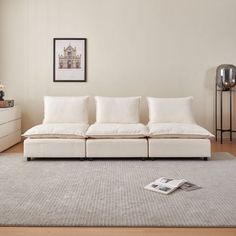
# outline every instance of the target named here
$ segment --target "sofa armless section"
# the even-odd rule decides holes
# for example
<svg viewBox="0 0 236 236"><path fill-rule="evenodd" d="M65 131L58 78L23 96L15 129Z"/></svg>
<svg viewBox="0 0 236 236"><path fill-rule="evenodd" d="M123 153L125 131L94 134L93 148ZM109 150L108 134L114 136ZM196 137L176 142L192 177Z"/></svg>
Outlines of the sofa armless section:
<svg viewBox="0 0 236 236"><path fill-rule="evenodd" d="M85 144L86 133L88 126L88 96L78 97L58 97L46 96L44 99L44 117L43 124L35 126L24 133L23 136L27 138L24 142L24 159L33 158L53 158L51 157L60 158L85 158L86 155L85 150L86 149Z"/></svg>

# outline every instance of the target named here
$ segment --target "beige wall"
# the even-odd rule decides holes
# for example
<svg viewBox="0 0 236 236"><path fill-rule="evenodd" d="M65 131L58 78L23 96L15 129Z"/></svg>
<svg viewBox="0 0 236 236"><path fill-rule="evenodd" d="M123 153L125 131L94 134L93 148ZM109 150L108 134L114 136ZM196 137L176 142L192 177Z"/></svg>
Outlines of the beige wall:
<svg viewBox="0 0 236 236"><path fill-rule="evenodd" d="M236 0L231 0L0 0L0 79L6 86L6 98L14 98L23 108L23 126L24 130L42 121L43 111L43 95L79 95L131 96L135 95L166 97L185 96L194 95L194 111L198 123L213 131L214 83L216 66L223 63L229 63L236 64ZM87 83L53 83L53 37L87 37L87 44ZM143 108L142 121L147 122L147 109L144 101ZM90 109L93 110L93 102Z"/></svg>

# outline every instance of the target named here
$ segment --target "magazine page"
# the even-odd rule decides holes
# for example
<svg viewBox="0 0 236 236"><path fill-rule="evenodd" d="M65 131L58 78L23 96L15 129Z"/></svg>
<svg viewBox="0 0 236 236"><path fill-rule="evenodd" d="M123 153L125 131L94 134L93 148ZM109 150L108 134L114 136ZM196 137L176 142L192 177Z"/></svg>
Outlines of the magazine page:
<svg viewBox="0 0 236 236"><path fill-rule="evenodd" d="M172 188L177 188L184 184L184 183L188 181L184 179L177 179L162 177L154 181L155 182L160 184L165 185Z"/></svg>
<svg viewBox="0 0 236 236"><path fill-rule="evenodd" d="M165 194L168 194L175 190L173 187L173 189L160 184L155 183L157 182L153 182L151 183L146 186L145 185L145 189L153 191L158 192Z"/></svg>
<svg viewBox="0 0 236 236"><path fill-rule="evenodd" d="M178 187L182 185L187 181L183 179L181 180L172 179L172 178L161 177L153 182L152 182L146 186L145 185L145 189L153 191L158 192L165 194L168 194L172 192L178 188Z"/></svg>
<svg viewBox="0 0 236 236"><path fill-rule="evenodd" d="M185 182L184 184L180 186L180 190L181 189L185 191L192 191L197 189L201 189L203 187L201 187L189 182Z"/></svg>

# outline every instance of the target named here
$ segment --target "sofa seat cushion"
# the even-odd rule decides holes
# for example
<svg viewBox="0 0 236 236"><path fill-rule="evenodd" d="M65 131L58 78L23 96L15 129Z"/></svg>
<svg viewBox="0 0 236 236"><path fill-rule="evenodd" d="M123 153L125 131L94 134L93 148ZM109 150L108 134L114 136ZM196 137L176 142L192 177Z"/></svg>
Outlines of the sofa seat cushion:
<svg viewBox="0 0 236 236"><path fill-rule="evenodd" d="M149 131L149 137L154 138L195 138L193 139L200 138L212 138L215 136L214 135L204 128L196 124L172 123L153 123L148 125Z"/></svg>
<svg viewBox="0 0 236 236"><path fill-rule="evenodd" d="M142 138L147 136L148 135L148 131L146 126L142 124L139 123L135 124L126 124L108 123L104 124L106 123L100 124L96 123L92 125L91 125L86 133L87 136L91 138Z"/></svg>
<svg viewBox="0 0 236 236"><path fill-rule="evenodd" d="M75 124L61 123L59 124L43 124L35 126L30 129L23 134L22 136L30 138L64 138L62 139L69 138L71 139L76 138L85 138L86 136L86 132L88 128L89 125L85 124Z"/></svg>

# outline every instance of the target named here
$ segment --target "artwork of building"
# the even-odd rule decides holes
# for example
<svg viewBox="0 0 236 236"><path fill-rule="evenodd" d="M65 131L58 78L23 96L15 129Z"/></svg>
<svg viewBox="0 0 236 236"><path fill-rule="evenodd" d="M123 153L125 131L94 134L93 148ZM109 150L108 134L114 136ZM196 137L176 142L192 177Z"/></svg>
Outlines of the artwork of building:
<svg viewBox="0 0 236 236"><path fill-rule="evenodd" d="M70 44L66 49L64 46L64 55L59 55L59 69L80 69L81 67L81 53L80 55L76 55L76 47L73 48Z"/></svg>

